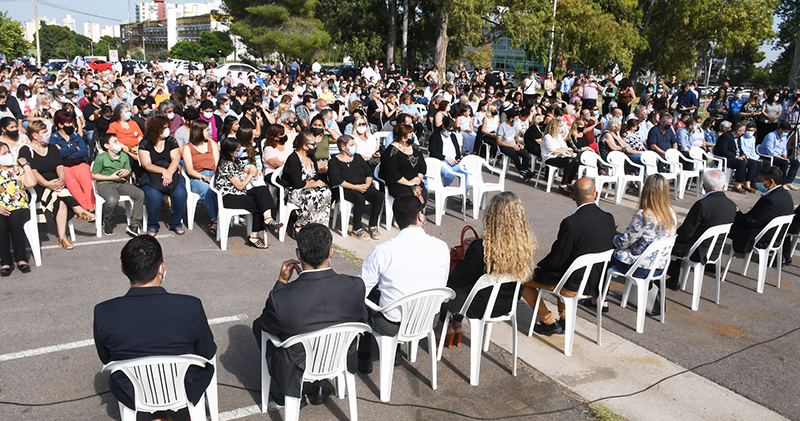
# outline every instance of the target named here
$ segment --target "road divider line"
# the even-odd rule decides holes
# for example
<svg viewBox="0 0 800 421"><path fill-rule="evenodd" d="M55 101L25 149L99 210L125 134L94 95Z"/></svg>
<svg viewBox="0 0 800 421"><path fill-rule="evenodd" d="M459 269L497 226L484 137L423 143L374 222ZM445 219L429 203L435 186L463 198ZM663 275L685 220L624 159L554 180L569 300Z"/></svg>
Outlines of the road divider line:
<svg viewBox="0 0 800 421"><path fill-rule="evenodd" d="M253 405L225 412L219 414L219 421L226 421L238 419L246 417L251 415L260 414L261 410L259 405Z"/></svg>
<svg viewBox="0 0 800 421"><path fill-rule="evenodd" d="M82 246L99 245L113 243L122 242L126 242L130 240L130 238L121 238L119 239L102 240L83 242L75 242L72 244L76 247ZM42 246L41 249L43 250L56 249L62 247L59 245L49 245L47 246ZM174 234L165 234L157 237L159 239L170 238L177 236Z"/></svg>
<svg viewBox="0 0 800 421"><path fill-rule="evenodd" d="M47 354L51 353L94 345L94 339L88 339L79 341L56 345L0 355L0 362ZM240 315L229 316L211 319L208 320L209 325L214 325L244 320L248 319L247 314L238 314Z"/></svg>

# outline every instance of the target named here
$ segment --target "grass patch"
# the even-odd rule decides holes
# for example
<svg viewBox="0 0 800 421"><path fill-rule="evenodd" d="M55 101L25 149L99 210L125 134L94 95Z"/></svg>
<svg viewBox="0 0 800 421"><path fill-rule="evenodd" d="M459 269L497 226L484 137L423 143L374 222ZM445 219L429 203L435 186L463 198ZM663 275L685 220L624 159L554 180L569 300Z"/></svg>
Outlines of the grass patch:
<svg viewBox="0 0 800 421"><path fill-rule="evenodd" d="M608 408L600 404L594 404L589 406L589 413L595 420L600 421L626 421L626 419L618 415L613 412Z"/></svg>
<svg viewBox="0 0 800 421"><path fill-rule="evenodd" d="M337 245L334 245L334 251L342 257L360 266L364 265L363 264L363 260L358 257L351 251L347 249L341 247Z"/></svg>

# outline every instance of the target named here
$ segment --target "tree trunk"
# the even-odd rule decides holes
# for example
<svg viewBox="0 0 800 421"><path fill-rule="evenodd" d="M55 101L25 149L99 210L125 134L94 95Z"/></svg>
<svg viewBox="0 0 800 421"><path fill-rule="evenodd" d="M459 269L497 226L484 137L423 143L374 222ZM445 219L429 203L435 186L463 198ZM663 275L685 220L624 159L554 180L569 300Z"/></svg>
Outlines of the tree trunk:
<svg viewBox="0 0 800 421"><path fill-rule="evenodd" d="M792 89L796 89L800 88L800 32L799 30L795 46L794 59L792 67L789 78L789 85Z"/></svg>
<svg viewBox="0 0 800 421"><path fill-rule="evenodd" d="M403 0L403 7L402 36L402 57L401 61L402 71L404 74L408 69L408 31L410 15L410 0Z"/></svg>
<svg viewBox="0 0 800 421"><path fill-rule="evenodd" d="M395 59L395 54L397 39L397 0L389 0L388 3L390 22L388 30L387 41L386 61L385 65L388 70L390 65Z"/></svg>
<svg viewBox="0 0 800 421"><path fill-rule="evenodd" d="M446 78L446 65L447 49L449 38L447 32L448 30L447 1L442 1L439 6L437 21L437 26L434 56L434 64L437 66L440 77L439 78L440 87L443 84Z"/></svg>

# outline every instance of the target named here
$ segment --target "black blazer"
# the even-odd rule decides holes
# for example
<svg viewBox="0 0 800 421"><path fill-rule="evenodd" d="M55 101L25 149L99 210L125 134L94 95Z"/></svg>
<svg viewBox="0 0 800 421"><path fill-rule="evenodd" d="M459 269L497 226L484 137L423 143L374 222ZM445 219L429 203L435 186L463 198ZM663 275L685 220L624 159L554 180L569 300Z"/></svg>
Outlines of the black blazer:
<svg viewBox="0 0 800 421"><path fill-rule="evenodd" d="M285 187L293 189L299 189L304 187L306 183L303 179L302 175L303 169L303 165L301 160L296 152L294 152L288 156L284 165L284 168L282 176L280 180L282 185ZM319 172L316 157L312 155L310 157L312 165L316 173L315 180L319 180L321 176Z"/></svg>
<svg viewBox="0 0 800 421"><path fill-rule="evenodd" d="M534 271L534 282L546 285L556 285L573 261L578 257L585 254L596 253L614 249L613 240L615 233L615 223L613 215L601 210L594 202L581 207L572 215L562 220L556 240L552 245L550 253L538 263L537 267ZM585 291L596 297L601 274L599 267L594 267ZM567 282L564 287L572 292L578 290L583 273L575 273Z"/></svg>
<svg viewBox="0 0 800 421"><path fill-rule="evenodd" d="M734 221L730 235L734 251L741 253L749 252L755 245L754 241L757 234L774 218L780 216L793 214L794 210L793 200L789 192L780 186L765 196L762 196L748 213L737 212ZM766 245L768 239L759 243L760 247Z"/></svg>
<svg viewBox="0 0 800 421"><path fill-rule="evenodd" d="M734 222L736 211L736 205L722 192L713 192L694 203L683 222L677 230L677 239L672 254L684 258L694 243L710 227ZM704 257L710 245L710 241L706 241L698 247L698 249L692 257L692 261L700 261L699 255ZM712 256L715 257L721 252L722 244L718 244Z"/></svg>
<svg viewBox="0 0 800 421"><path fill-rule="evenodd" d="M261 340L261 330L268 332L284 340L295 335L319 330L332 325L348 322L367 322L367 315L365 285L361 278L338 274L331 269L314 272L304 272L297 279L286 284L280 282L276 283L267 300L261 317L254 322L253 330L259 345ZM280 390L287 396L300 397L302 376L305 365L305 354L302 345L298 344L288 349L277 348L268 341L266 359L270 373ZM356 346L354 341L348 357L348 371L355 372L356 362Z"/></svg>
<svg viewBox="0 0 800 421"><path fill-rule="evenodd" d="M103 363L150 356L193 354L210 359L216 354L216 345L201 302L198 298L186 295L170 294L162 287L137 287L130 289L126 295L96 305L94 311L94 340L99 357ZM193 366L187 371L185 384L188 398L196 405L208 386L215 370L210 364L203 368ZM115 372L109 379L110 388L117 400L130 408L134 408L134 392L132 384L122 372Z"/></svg>
<svg viewBox="0 0 800 421"><path fill-rule="evenodd" d="M729 161L737 158L742 153L737 153L737 149L738 151L736 140L732 132L730 130L720 135L717 142L713 148L713 152L715 155L724 157Z"/></svg>
<svg viewBox="0 0 800 421"><path fill-rule="evenodd" d="M430 157L438 159L443 161L445 157L443 154L443 143L444 141L441 130L437 130L430 136L429 141L428 149ZM456 154L456 160L461 160L461 151L456 138L455 134L451 133L450 140L455 148Z"/></svg>

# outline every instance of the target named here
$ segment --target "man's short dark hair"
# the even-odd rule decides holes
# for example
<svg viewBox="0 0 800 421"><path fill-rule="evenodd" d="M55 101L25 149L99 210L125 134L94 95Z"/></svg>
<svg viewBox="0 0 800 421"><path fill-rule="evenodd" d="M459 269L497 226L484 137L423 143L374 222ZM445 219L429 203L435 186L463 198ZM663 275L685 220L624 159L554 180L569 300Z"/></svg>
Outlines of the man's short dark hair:
<svg viewBox="0 0 800 421"><path fill-rule="evenodd" d="M130 240L123 248L120 254L122 269L126 276L129 278L131 285L143 285L148 283L155 278L163 261L163 256L162 249L158 241L154 237L147 235L140 235Z"/></svg>
<svg viewBox="0 0 800 421"><path fill-rule="evenodd" d="M774 166L766 166L760 170L758 174L759 178L765 181L770 180L777 184L782 184L783 180L783 176L781 171L778 167Z"/></svg>
<svg viewBox="0 0 800 421"><path fill-rule="evenodd" d="M411 195L404 195L394 200L393 208L394 216L398 225L401 230L415 223L416 222L418 213L423 210L423 203L418 196Z"/></svg>
<svg viewBox="0 0 800 421"><path fill-rule="evenodd" d="M779 129L785 132L787 132L791 130L791 125L790 123L786 121L782 121L779 125Z"/></svg>
<svg viewBox="0 0 800 421"><path fill-rule="evenodd" d="M323 225L316 223L310 223L303 227L297 234L297 246L301 258L304 263L317 269L329 256L332 245L332 235L329 229Z"/></svg>

